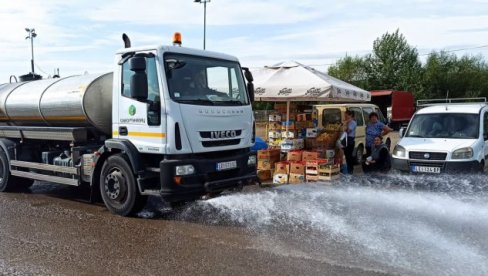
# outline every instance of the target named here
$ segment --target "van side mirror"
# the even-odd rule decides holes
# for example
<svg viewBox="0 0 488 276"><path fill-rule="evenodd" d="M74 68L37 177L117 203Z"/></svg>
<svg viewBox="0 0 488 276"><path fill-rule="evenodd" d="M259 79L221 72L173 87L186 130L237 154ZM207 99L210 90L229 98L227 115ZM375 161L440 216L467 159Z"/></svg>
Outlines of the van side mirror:
<svg viewBox="0 0 488 276"><path fill-rule="evenodd" d="M402 138L404 136L406 128L405 127L401 127L399 131L399 137Z"/></svg>
<svg viewBox="0 0 488 276"><path fill-rule="evenodd" d="M135 73L131 76L130 83L130 97L137 100L146 100L148 96L148 86L147 75L145 71L146 69L146 61L144 57L136 56L129 59L129 69Z"/></svg>

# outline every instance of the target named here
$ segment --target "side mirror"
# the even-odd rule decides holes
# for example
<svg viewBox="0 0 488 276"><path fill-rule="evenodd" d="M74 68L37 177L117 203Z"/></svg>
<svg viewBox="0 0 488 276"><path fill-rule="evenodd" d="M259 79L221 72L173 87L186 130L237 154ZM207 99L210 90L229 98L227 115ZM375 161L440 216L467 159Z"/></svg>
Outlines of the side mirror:
<svg viewBox="0 0 488 276"><path fill-rule="evenodd" d="M403 136L404 136L406 128L405 127L401 127L399 131L399 135L401 139Z"/></svg>
<svg viewBox="0 0 488 276"><path fill-rule="evenodd" d="M130 83L130 97L137 100L146 100L148 96L148 86L147 75L145 71L146 69L146 61L144 57L135 56L129 59L129 69L135 73L131 76Z"/></svg>
<svg viewBox="0 0 488 276"><path fill-rule="evenodd" d="M252 74L249 69L250 68L245 67L241 68L244 70L244 77L246 78L247 84L247 88L249 95L249 96L251 103L254 103L255 94L254 91L253 78Z"/></svg>

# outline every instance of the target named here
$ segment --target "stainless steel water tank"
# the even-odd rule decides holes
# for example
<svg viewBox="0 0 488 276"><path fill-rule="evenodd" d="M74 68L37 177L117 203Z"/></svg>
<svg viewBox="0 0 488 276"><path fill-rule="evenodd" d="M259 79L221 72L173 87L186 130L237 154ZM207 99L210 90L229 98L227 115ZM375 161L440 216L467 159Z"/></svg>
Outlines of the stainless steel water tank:
<svg viewBox="0 0 488 276"><path fill-rule="evenodd" d="M92 74L80 76L74 76L57 79L51 79L0 85L0 122L11 125L24 126L61 126L65 127L92 126L106 134L111 134L112 100L112 90L113 72L103 74Z"/></svg>

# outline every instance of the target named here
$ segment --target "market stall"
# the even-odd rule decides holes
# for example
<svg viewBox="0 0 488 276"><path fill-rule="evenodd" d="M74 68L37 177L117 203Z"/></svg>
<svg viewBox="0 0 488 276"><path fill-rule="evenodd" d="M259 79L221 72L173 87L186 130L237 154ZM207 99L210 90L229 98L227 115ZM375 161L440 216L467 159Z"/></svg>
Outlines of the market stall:
<svg viewBox="0 0 488 276"><path fill-rule="evenodd" d="M317 117L313 113L298 109L294 102L359 102L370 101L371 97L369 92L297 62L284 62L274 65L252 70L254 80L256 101L283 102L274 104L274 112L270 114L267 132L267 139L270 146L270 150L258 152L258 176L265 181L272 177L275 183L294 183L307 181L330 180L338 177L339 168L342 161L340 148L336 147L336 143L341 131L340 125L332 126L328 129L322 130L317 129ZM286 152L286 158L283 158L280 152Z"/></svg>

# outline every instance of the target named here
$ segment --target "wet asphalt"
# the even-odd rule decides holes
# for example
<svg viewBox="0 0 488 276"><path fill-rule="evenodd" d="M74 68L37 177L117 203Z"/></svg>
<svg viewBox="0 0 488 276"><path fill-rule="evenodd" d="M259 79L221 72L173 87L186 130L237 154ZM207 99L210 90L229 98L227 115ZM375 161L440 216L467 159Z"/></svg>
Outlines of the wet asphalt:
<svg viewBox="0 0 488 276"><path fill-rule="evenodd" d="M0 193L0 274L5 275L187 275L197 273L207 275L376 275L384 273L363 268L343 265L339 262L331 262L293 255L275 253L265 249L266 244L260 245L253 232L237 225L219 224L207 224L204 219L181 218L176 211L166 213L159 211L161 205L157 198L151 198L146 213L137 218L126 218L111 214L101 203L89 204L86 190L54 184L37 183L31 188L32 192L18 193Z"/></svg>

